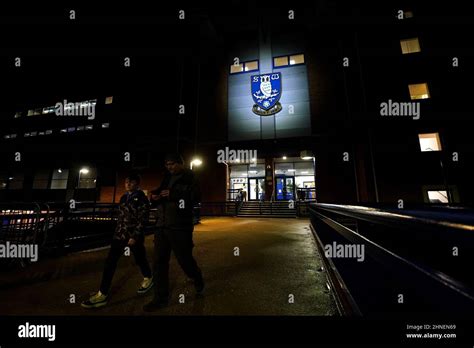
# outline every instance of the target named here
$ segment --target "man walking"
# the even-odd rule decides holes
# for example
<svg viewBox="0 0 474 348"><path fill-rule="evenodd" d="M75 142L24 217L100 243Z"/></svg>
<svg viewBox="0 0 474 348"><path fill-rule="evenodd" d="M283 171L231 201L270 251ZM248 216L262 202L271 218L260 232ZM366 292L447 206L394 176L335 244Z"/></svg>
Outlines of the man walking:
<svg viewBox="0 0 474 348"><path fill-rule="evenodd" d="M153 287L152 273L146 257L146 252L144 244L144 228L148 218L149 210L149 202L144 192L139 189L140 178L137 174L132 174L127 177L125 181L125 188L127 192L121 197L119 207L119 215L117 225L112 242L109 254L106 260L100 290L86 301L82 302L81 306L85 308L94 308L101 307L107 304L109 290L119 260L124 251L125 247L129 247L132 252L144 278L138 290L139 294L145 293Z"/></svg>
<svg viewBox="0 0 474 348"><path fill-rule="evenodd" d="M165 159L165 165L168 172L159 188L152 192L152 204L158 208L157 227L155 234L155 252L153 276L156 283L153 301L144 306L144 311L153 311L168 305L169 299L169 263L172 250L181 267L188 277L193 280L197 294L202 294L204 287L202 274L192 254L192 250L194 246L192 236L194 227L193 220L193 206L200 202L200 190L193 172L185 168L183 158L178 154L168 154Z"/></svg>

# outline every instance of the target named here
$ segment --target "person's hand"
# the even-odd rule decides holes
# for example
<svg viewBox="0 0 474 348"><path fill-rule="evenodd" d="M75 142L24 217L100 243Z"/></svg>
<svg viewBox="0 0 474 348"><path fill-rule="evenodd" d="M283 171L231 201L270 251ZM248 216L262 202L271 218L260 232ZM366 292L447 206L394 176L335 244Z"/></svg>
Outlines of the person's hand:
<svg viewBox="0 0 474 348"><path fill-rule="evenodd" d="M128 246L132 246L135 245L136 241L134 240L136 239L130 238L128 242Z"/></svg>

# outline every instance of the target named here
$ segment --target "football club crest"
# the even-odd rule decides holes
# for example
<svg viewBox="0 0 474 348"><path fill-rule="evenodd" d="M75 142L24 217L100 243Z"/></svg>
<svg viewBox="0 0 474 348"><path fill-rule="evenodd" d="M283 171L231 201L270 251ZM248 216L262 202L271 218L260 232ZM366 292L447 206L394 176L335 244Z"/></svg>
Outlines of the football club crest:
<svg viewBox="0 0 474 348"><path fill-rule="evenodd" d="M252 97L255 102L255 104L251 110L256 114L262 116L267 116L275 114L283 109L279 102L282 90L281 81L281 74L279 71L278 73L274 73L251 76L251 87Z"/></svg>

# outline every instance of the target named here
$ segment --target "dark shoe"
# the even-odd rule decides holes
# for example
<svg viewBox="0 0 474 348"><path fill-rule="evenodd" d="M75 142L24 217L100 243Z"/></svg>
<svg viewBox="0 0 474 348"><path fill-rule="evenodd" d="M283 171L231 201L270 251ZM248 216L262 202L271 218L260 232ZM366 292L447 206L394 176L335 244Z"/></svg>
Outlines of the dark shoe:
<svg viewBox="0 0 474 348"><path fill-rule="evenodd" d="M168 299L161 299L155 300L155 299L143 306L143 311L147 312L151 312L167 307L169 303Z"/></svg>
<svg viewBox="0 0 474 348"><path fill-rule="evenodd" d="M196 294L198 295L202 295L204 292L204 286L205 288L204 282L202 278L201 278L194 281L194 285L196 290Z"/></svg>

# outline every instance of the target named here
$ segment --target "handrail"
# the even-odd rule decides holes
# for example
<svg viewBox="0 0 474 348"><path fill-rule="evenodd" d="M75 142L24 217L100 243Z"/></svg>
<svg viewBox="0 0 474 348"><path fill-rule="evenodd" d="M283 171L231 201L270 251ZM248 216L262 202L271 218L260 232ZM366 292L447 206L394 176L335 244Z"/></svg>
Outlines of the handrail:
<svg viewBox="0 0 474 348"><path fill-rule="evenodd" d="M376 243L357 233L337 222L317 212L316 212L320 217L327 220L337 232L341 234L346 238L355 243L363 243L370 248L370 251L380 257L381 260L395 266L395 261L403 263L421 272L439 282L468 297L472 300L474 300L474 292L470 290L463 284L453 279L447 275L433 269L427 266L423 266L410 261L396 254Z"/></svg>
<svg viewBox="0 0 474 348"><path fill-rule="evenodd" d="M362 219L367 221L383 223L413 225L417 224L427 225L431 227L440 227L456 229L468 231L474 231L474 212L469 216L471 219L463 219L468 221L463 222L457 221L447 221L426 212L424 217L421 213L416 214L414 210L410 209L382 209L373 207L350 205L341 205L333 204L317 203L313 205L320 209L358 219ZM467 222L472 222L472 225L465 223ZM422 212L419 208L416 211ZM426 216L428 214L429 218Z"/></svg>
<svg viewBox="0 0 474 348"><path fill-rule="evenodd" d="M357 232L353 229L336 220L340 217L345 218L349 217L358 221L369 222L376 225L391 226L391 230L381 229L382 234L392 233L384 241L388 240L397 231L409 228L417 227L416 231L423 230L423 233L446 233L454 238L460 233L470 235L473 227L468 222L474 219L474 215L456 216L452 213L445 216L438 216L431 214L429 210L418 209L398 212L393 209L383 209L371 207L348 205L326 204L310 204L310 212L312 219L312 228L320 245L320 249L324 250L323 242L344 241L365 246L365 252L375 264L355 267L329 258L329 262L339 263L339 271L344 271L344 267L354 267L351 272L367 270L373 267L386 270L397 275L394 279L401 281L409 279L417 284L411 284L412 288L418 285L426 290L426 296L431 298L430 291L435 291L452 300L452 302L458 304L457 309L461 311L467 308L474 308L474 292L472 285L458 279L451 274L434 267L429 263L424 263L401 254L394 249L373 240L379 234L375 233L364 235L364 228L369 225L359 225ZM352 290L358 292L371 290L369 285L361 285L365 282L361 279L360 283L353 283L349 286L343 283L339 284L339 288ZM408 238L414 235L397 233L396 238L405 238L407 245L412 241ZM369 276L361 273L360 278ZM430 253L429 248L423 252ZM360 290L364 286L369 288ZM350 291L348 297L352 296ZM333 275L333 279L338 278Z"/></svg>

